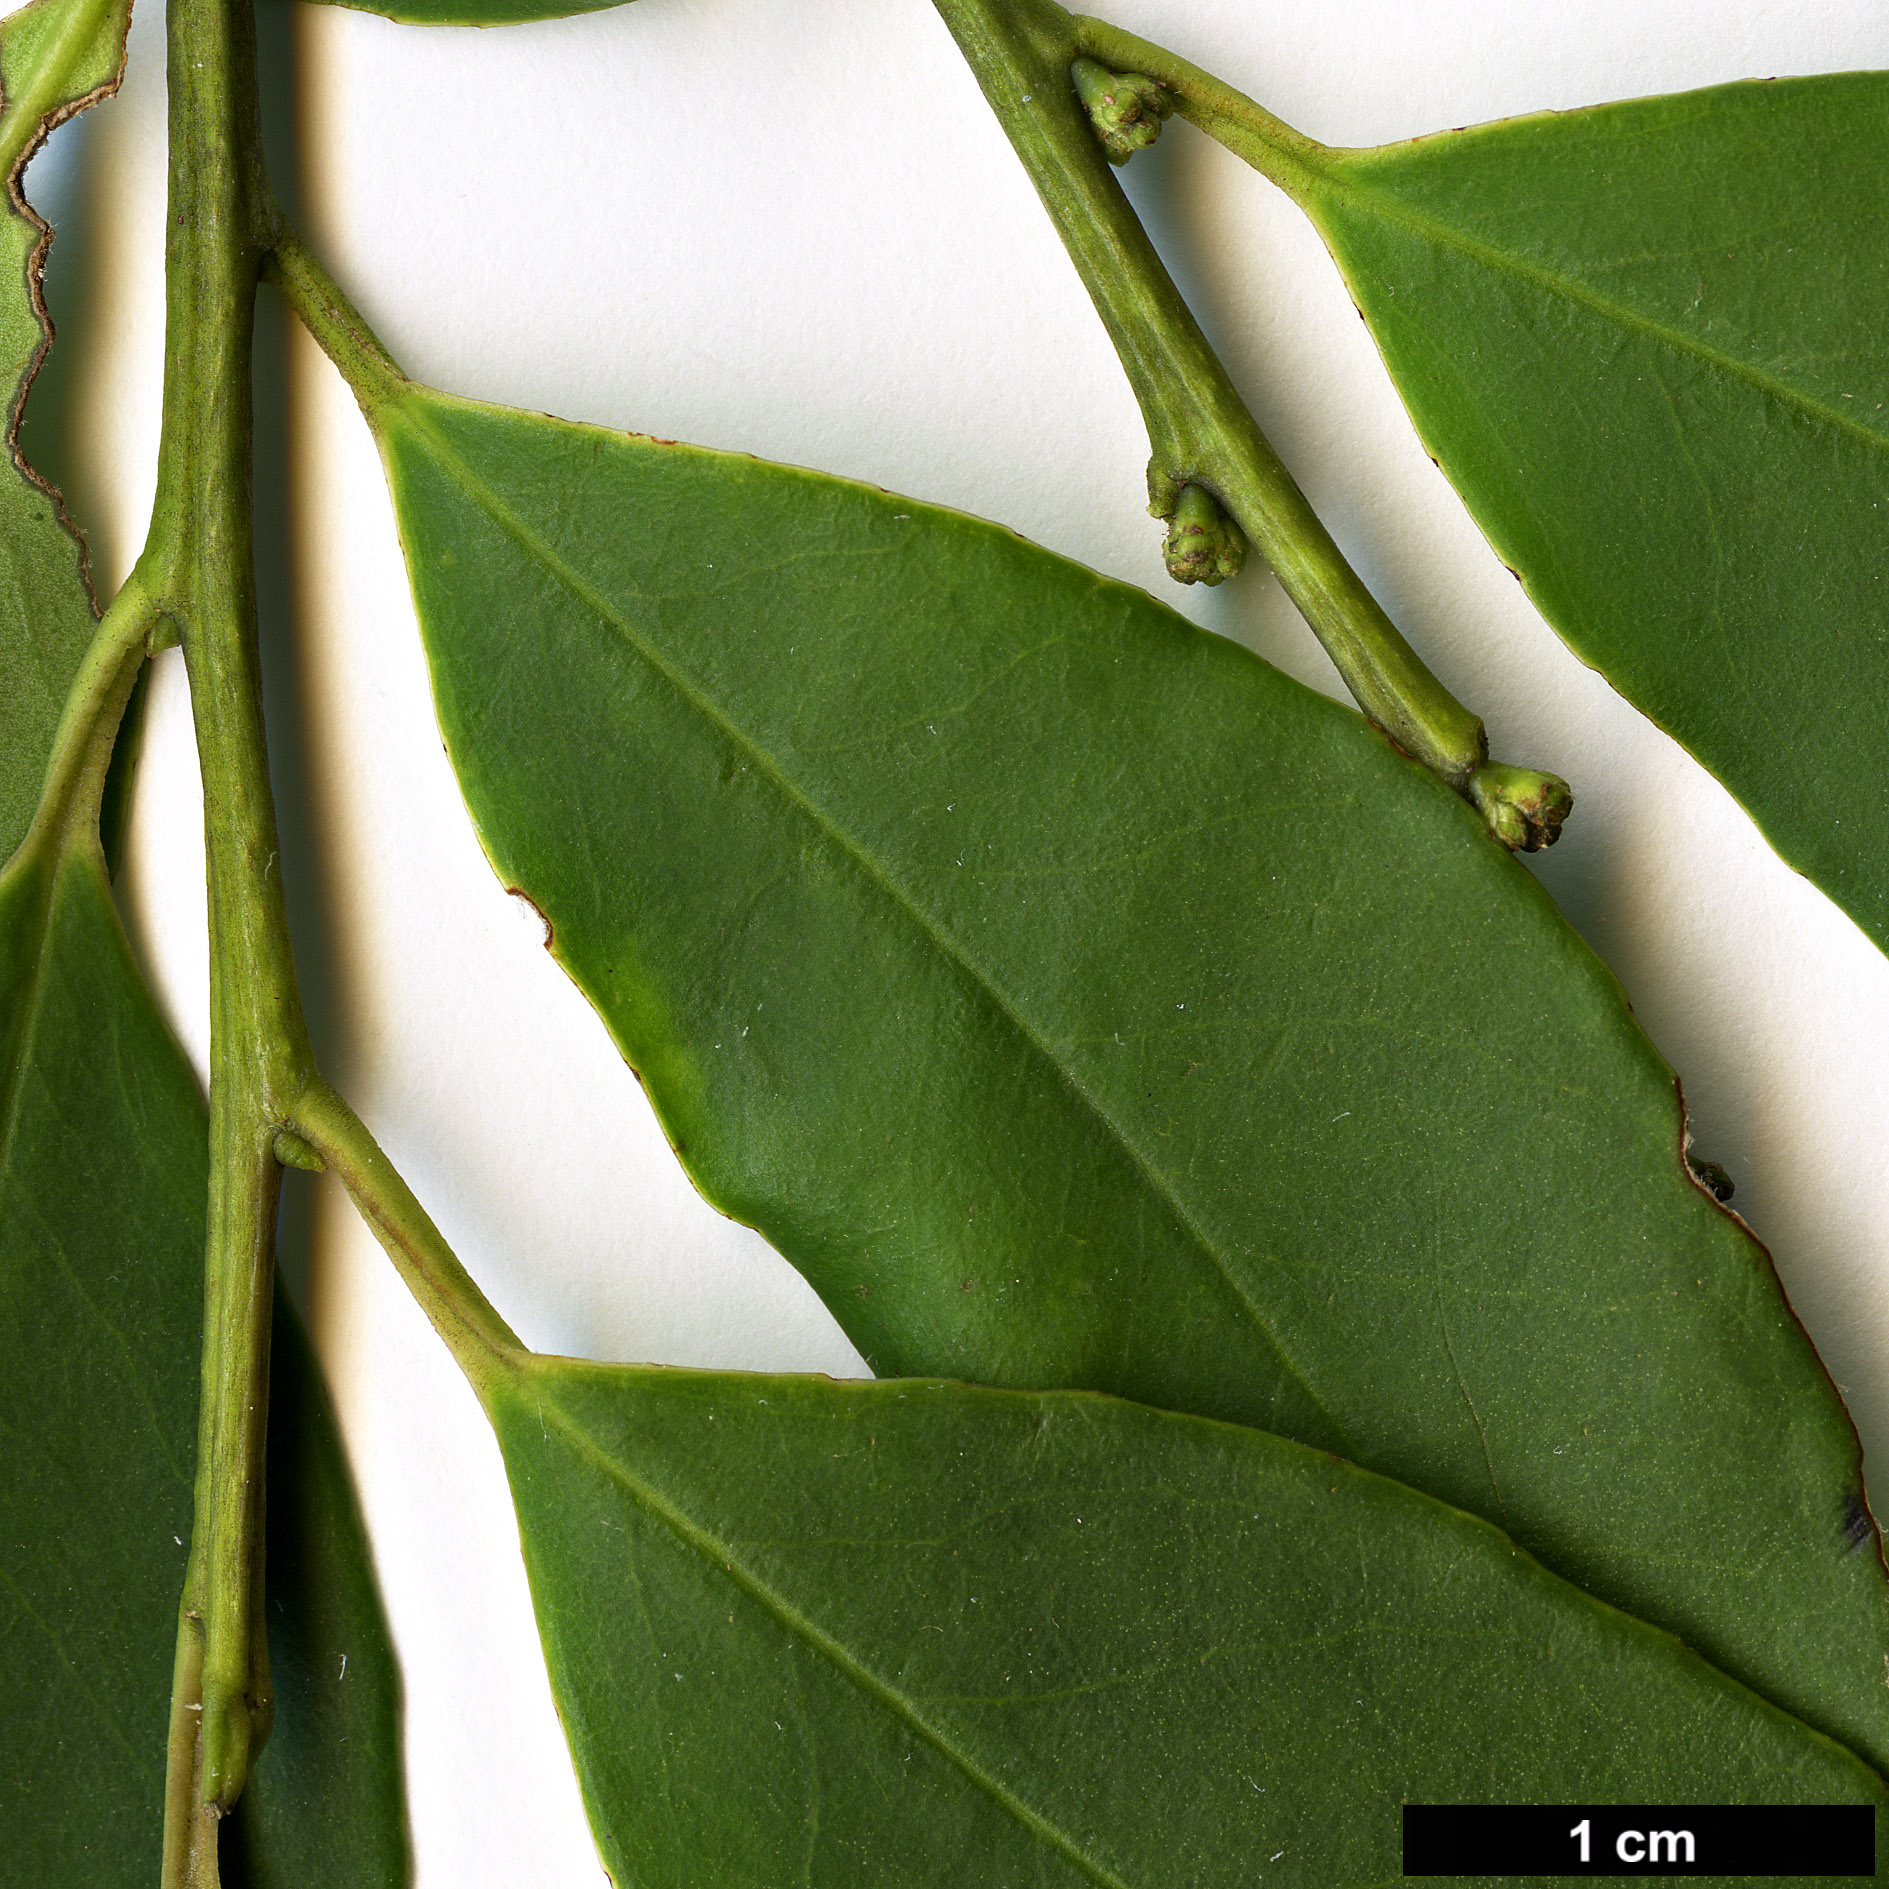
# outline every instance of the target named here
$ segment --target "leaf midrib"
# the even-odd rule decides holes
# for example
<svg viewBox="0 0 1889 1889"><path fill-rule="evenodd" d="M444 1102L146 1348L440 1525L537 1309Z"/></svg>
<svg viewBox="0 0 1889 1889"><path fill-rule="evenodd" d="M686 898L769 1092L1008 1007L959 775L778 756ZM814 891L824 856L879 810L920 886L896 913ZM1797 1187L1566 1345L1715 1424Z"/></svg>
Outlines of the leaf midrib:
<svg viewBox="0 0 1889 1889"><path fill-rule="evenodd" d="M827 1660L845 1679L891 1713L1008 1814L1103 1889L1132 1889L1130 1884L1084 1852L1074 1838L983 1769L907 1697L827 1634L765 1579L748 1568L734 1548L697 1523L602 1447L556 1398L544 1399L541 1385L531 1385L541 1425L547 1413L574 1450L718 1572L729 1579L805 1645ZM528 1388L522 1374L513 1381L521 1396Z"/></svg>
<svg viewBox="0 0 1889 1889"><path fill-rule="evenodd" d="M440 433L416 398L390 411L419 435L438 463L499 528L551 574L592 614L615 630L634 653L667 682L678 696L734 747L751 758L758 771L829 840L978 992L1126 1155L1153 1196L1162 1203L1250 1319L1284 1370L1322 1417L1345 1452L1357 1447L1209 1238L1135 1141L1012 1005L1003 992L864 847L784 771L772 753L751 738L538 534ZM451 400L429 390L431 399Z"/></svg>
<svg viewBox="0 0 1889 1889"><path fill-rule="evenodd" d="M24 847L14 857L21 871L41 871L44 885L30 927L37 935L22 1008L23 1022L10 1068L6 1070L4 1103L0 1103L0 1194L9 1189L24 1088L41 1017L52 913L63 861L57 858L49 863L37 860ZM6 876L0 873L0 887Z"/></svg>
<svg viewBox="0 0 1889 1889"><path fill-rule="evenodd" d="M1409 206L1387 186L1346 173L1342 158L1356 154L1333 152L1332 166L1305 167L1305 173L1336 196L1349 197L1370 212L1444 248L1453 249L1496 274L1514 277L1643 337L1700 362L1862 442L1881 454L1889 454L1889 438L1806 390L1746 360L1715 347L1695 335L1616 301L1585 281L1476 236L1457 225ZM1316 192L1292 192L1315 221Z"/></svg>
<svg viewBox="0 0 1889 1889"><path fill-rule="evenodd" d="M43 863L24 849L14 857L23 871L40 870L44 885L28 928L37 935L22 1008L23 1021L10 1068L6 1069L4 1102L0 1104L0 1200L11 1191L14 1153L25 1088L42 1017L53 913L65 864L62 856ZM150 1771L144 1757L129 1744L120 1728L86 1680L50 1624L32 1607L12 1576L0 1565L0 1583L4 1583L24 1617L33 1622L52 1645L73 1684L85 1696L113 1736L141 1770Z"/></svg>
<svg viewBox="0 0 1889 1889"><path fill-rule="evenodd" d="M556 1396L556 1372L575 1370L599 1379L661 1367L611 1366L520 1353L514 1360L509 1377L521 1404L528 1398L547 1442L547 1416L576 1453L699 1556L711 1571L729 1579L792 1635L826 1660L847 1680L896 1717L1000 1807L1104 1889L1132 1889L1132 1885L1084 1852L1074 1837L988 1773L910 1699L848 1651L746 1563L731 1545L698 1523L606 1449ZM1687 1643L1681 1643L1702 1668L1812 1740L1841 1752L1873 1783L1881 1774L1850 1742L1819 1728ZM1574 1584L1536 1560L1534 1565L1604 1616L1674 1641L1671 1632ZM1238 1430L1250 1427L1161 1413L1165 1421L1201 1423ZM1438 1500L1391 1478L1378 1478L1430 1504ZM1494 1525L1472 1515L1466 1519L1499 1534ZM1512 1551L1526 1561L1535 1559L1510 1540ZM960 1695L937 1695L941 1701L956 1702ZM551 1378L552 1396L544 1395L546 1377Z"/></svg>
<svg viewBox="0 0 1889 1889"><path fill-rule="evenodd" d="M0 167L4 167L9 193L17 199L20 162L46 118L77 102L65 94L70 77L88 52L110 8L111 0L83 0L83 4L69 8L56 34L42 47L40 60L31 71L29 83L18 87L14 95L0 104Z"/></svg>
<svg viewBox="0 0 1889 1889"><path fill-rule="evenodd" d="M56 910L71 857L62 849L47 863L36 862L23 847L15 857L22 870L40 869L45 887L27 928L37 933L21 1011L24 1019L12 1065L4 1072L4 1097L0 1099L0 1205L12 1191L14 1153L28 1075L34 1064ZM150 1419L151 1430L173 1474L186 1489L192 1479L173 1454L165 1428L159 1420L131 1340L96 1303L89 1288L61 1246L55 1258L76 1297L113 1341L127 1362L127 1375Z"/></svg>

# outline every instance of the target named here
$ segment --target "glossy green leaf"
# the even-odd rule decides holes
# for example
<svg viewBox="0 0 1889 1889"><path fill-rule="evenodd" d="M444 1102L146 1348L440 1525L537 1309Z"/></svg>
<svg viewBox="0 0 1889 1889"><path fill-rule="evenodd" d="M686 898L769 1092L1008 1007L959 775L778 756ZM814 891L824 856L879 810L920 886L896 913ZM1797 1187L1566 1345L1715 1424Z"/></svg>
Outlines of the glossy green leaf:
<svg viewBox="0 0 1889 1889"><path fill-rule="evenodd" d="M40 275L51 232L18 196L18 175L49 127L117 88L131 0L35 0L0 24L0 170L10 190L0 217L0 380L9 430L5 465L0 467L0 862L14 852L30 822L61 710L97 624L80 545L64 516L57 495L26 466L12 437L23 401L51 336L40 294Z"/></svg>
<svg viewBox="0 0 1889 1889"><path fill-rule="evenodd" d="M1683 1636L1730 1672L1881 1761L1889 1749L1885 1586L1848 1421L1754 1240L1688 1179L1673 1079L1633 1024L1618 988L1464 803L1344 710L1138 594L973 520L823 476L464 403L400 384L373 398L450 752L495 868L545 912L555 952L599 1007L707 1197L760 1229L805 1273L880 1373L1090 1389L1269 1429L1335 1451L1502 1525L1560 1575Z"/></svg>
<svg viewBox="0 0 1889 1889"><path fill-rule="evenodd" d="M0 1693L6 1700L8 1762L0 1788L0 1881L146 1887L157 1879L173 1648L192 1506L207 1163L205 1116L194 1078L155 1010L128 953L97 856L33 845L0 878L0 1318L9 1353L0 1380ZM269 1632L278 1693L276 1728L224 1847L239 1843L250 1867L227 1878L260 1889L394 1889L409 1876L397 1750L398 1680L326 1400L293 1312L278 1308L278 1400L271 1414Z"/></svg>
<svg viewBox="0 0 1889 1889"><path fill-rule="evenodd" d="M1675 1641L1560 1582L1484 1523L1320 1453L1255 1432L1082 1394L1031 1395L942 1384L684 1373L527 1358L486 1392L510 1476L550 1671L604 1862L617 1882L713 1886L1088 1885L1244 1889L1255 1882L1382 1883L1399 1877L1402 1802L1873 1803L1889 1796L1856 1758L1738 1686Z"/></svg>
<svg viewBox="0 0 1889 1889"><path fill-rule="evenodd" d="M1874 815L1889 712L1889 355L1881 315L1889 287L1889 73L1757 83L1510 121L1371 150L1327 152L1277 170L1331 246L1425 443L1538 606L1580 656L1698 756L1737 795L1781 854L1889 947L1889 851Z"/></svg>

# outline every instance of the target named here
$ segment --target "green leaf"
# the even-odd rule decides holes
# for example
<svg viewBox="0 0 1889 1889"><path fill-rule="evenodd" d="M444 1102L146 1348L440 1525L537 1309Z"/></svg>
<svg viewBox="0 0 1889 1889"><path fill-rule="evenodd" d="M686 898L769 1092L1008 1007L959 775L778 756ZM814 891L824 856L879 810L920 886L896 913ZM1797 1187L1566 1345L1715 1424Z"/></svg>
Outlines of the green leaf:
<svg viewBox="0 0 1889 1889"><path fill-rule="evenodd" d="M347 9L373 13L398 22L428 25L496 26L568 17L607 9L625 3L625 0L395 0L390 4L377 4L370 0L328 0Z"/></svg>
<svg viewBox="0 0 1889 1889"><path fill-rule="evenodd" d="M1521 1554L1498 1531L1400 1485L1264 1434L1081 1394L1030 1395L943 1384L685 1373L525 1357L486 1390L515 1498L547 1660L599 1847L615 1881L713 1885L1186 1885L1245 1889L1280 1863L1282 1880L1373 1884L1399 1876L1402 1802L1889 1803L1881 1783L1849 1754L1738 1686L1670 1637L1595 1602Z"/></svg>
<svg viewBox="0 0 1889 1889"><path fill-rule="evenodd" d="M1487 1516L1565 1578L1684 1637L1729 1672L1880 1761L1889 1750L1885 1594L1848 1421L1756 1242L1688 1179L1675 1086L1605 972L1463 802L1346 711L1150 601L987 525L836 479L480 406L391 381L372 393L449 749L493 864L548 917L554 946L647 1084L679 1155L710 1201L762 1230L808 1277L879 1373L1096 1390L1291 1435Z"/></svg>
<svg viewBox="0 0 1889 1889"><path fill-rule="evenodd" d="M24 203L18 189L20 173L50 127L116 89L121 73L131 0L35 0L0 24L0 173L8 182L8 200L0 219L0 377L8 428L5 465L0 467L0 862L17 848L32 817L61 710L97 625L81 547L56 494L24 463L14 438L22 405L51 337L40 291L40 276L52 232Z"/></svg>
<svg viewBox="0 0 1889 1889"><path fill-rule="evenodd" d="M222 1842L222 1880L229 1889L401 1889L410 1879L400 1731L400 1682L367 1549L362 1520L324 1383L298 1314L278 1283L271 1360L266 1559L266 1610L275 1723Z"/></svg>
<svg viewBox="0 0 1889 1889"><path fill-rule="evenodd" d="M1889 503L1889 353L1880 316L1889 287L1889 73L1756 83L1516 120L1371 150L1326 152L1273 169L1324 233L1423 439L1502 557L1573 650L1722 778L1784 857L1889 948L1889 850L1874 816L1889 709L1889 582L1882 554Z"/></svg>
<svg viewBox="0 0 1889 1889"><path fill-rule="evenodd" d="M13 1729L0 1834L1 1874L20 1882L151 1882L157 1875L172 1646L190 1522L206 1164L203 1116L192 1077L136 980L99 869L82 859L48 860L40 852L19 857L0 885L0 1066L6 1081L0 1162L0 1328L8 1333L9 1367L0 1377L1 1680Z"/></svg>
<svg viewBox="0 0 1889 1889"><path fill-rule="evenodd" d="M7 1699L8 1757L0 1815L0 1878L10 1883L145 1885L157 1879L173 1647L192 1506L207 1171L206 1120L195 1082L133 966L96 853L33 845L0 878L0 1315L9 1353L0 1380L0 1695ZM409 1877L397 1750L398 1681L327 1402L294 1314L278 1306L277 1404L271 1415L268 1627L278 1690L276 1729L233 1826L250 1870L232 1883L391 1889Z"/></svg>

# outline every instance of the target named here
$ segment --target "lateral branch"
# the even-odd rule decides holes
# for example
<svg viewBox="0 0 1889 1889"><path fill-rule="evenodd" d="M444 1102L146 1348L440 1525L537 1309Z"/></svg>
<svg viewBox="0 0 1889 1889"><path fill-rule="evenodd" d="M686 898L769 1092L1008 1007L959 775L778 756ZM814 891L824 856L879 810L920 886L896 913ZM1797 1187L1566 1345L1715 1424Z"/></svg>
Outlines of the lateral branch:
<svg viewBox="0 0 1889 1889"><path fill-rule="evenodd" d="M1110 168L1153 137L1172 88L1174 106L1219 132L1223 104L1201 102L1214 82L1186 67L1192 90L1175 82L1185 63L1045 0L935 0L1084 282L1136 395L1150 437L1149 510L1172 524L1165 547L1170 570L1179 580L1216 582L1237 570L1246 541L1258 549L1327 651L1359 705L1398 747L1430 768L1481 811L1492 832L1509 847L1532 851L1553 842L1573 802L1565 781L1540 771L1490 762L1485 726L1424 665L1349 564L1249 412L1165 268ZM1269 118L1274 166L1307 161L1322 148ZM1257 137L1250 115L1237 126L1250 143Z"/></svg>

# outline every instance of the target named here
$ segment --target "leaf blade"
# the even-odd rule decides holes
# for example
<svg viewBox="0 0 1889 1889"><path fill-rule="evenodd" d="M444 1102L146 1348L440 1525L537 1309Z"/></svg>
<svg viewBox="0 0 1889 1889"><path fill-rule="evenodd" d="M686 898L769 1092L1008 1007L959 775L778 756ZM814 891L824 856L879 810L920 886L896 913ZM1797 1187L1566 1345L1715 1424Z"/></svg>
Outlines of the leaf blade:
<svg viewBox="0 0 1889 1889"><path fill-rule="evenodd" d="M424 25L492 27L577 16L625 4L627 0L383 0L327 0L350 10L370 13L401 23Z"/></svg>
<svg viewBox="0 0 1889 1889"><path fill-rule="evenodd" d="M298 1889L331 1881L357 1889L404 1889L412 1874L401 1743L401 1686L356 1497L325 1384L302 1321L278 1278L271 1356L266 1602L274 1723L222 1842L222 1881L248 1889Z"/></svg>
<svg viewBox="0 0 1889 1889"><path fill-rule="evenodd" d="M0 1873L20 1881L146 1884L158 1873L172 1653L192 1509L207 1165L207 1123L194 1080L133 966L97 856L34 845L0 876L0 1319L13 1348L0 1400L0 1683L15 1702ZM409 1875L397 1745L398 1679L329 1411L297 1319L278 1303L283 1401L271 1417L271 1494L277 1542L294 1539L314 1484L323 1536L268 1577L270 1645L283 1664L279 1727L231 1824L246 1867L228 1879L262 1885L315 1878L282 1873L277 1858L320 1857L319 1879L359 1889L396 1889ZM355 1674L344 1700L325 1699L303 1653L346 1648Z"/></svg>
<svg viewBox="0 0 1889 1889"><path fill-rule="evenodd" d="M1758 1246L1685 1175L1676 1092L1610 978L1460 803L1351 716L1141 597L977 522L818 475L487 409L415 388L375 407L449 751L494 867L548 916L554 951L601 1010L705 1195L760 1228L809 1278L877 1370L1037 1387L1087 1386L1324 1445L1501 1524L1567 1578L1681 1634L1741 1678L1868 1751L1883 1751L1881 1563L1842 1552L1859 1501L1855 1439Z"/></svg>
<svg viewBox="0 0 1889 1889"><path fill-rule="evenodd" d="M1423 439L1497 550L1564 641L1729 786L1783 857L1840 904L1880 947L1889 941L1889 866L1865 812L1889 690L1889 612L1874 565L1889 477L1889 366L1868 319L1889 276L1889 205L1869 156L1889 121L1889 75L1863 73L1749 84L1510 121L1378 150L1332 153L1328 171L1290 185L1332 250Z"/></svg>
<svg viewBox="0 0 1889 1889"><path fill-rule="evenodd" d="M120 1832L119 1879L151 1879L159 1853L171 1645L189 1521L202 1210L191 1184L203 1171L196 1101L175 1055L149 1054L150 1079L135 1092L152 1106L133 1120L129 1150L151 1149L155 1162L110 1191L65 1153L60 1126L74 1098L52 1085L90 1076L89 1063L45 1054L94 1003L84 973L95 948L108 969L105 1046L122 1045L144 1063L155 1042L126 1002L128 966L104 955L105 913L99 887L81 865L59 875L36 859L7 873L0 937L10 949L4 971L8 1103L0 1163L0 1265L10 1334L40 1369L9 1372L4 1417L8 1620L0 1639L10 1697L34 1700L10 1776L18 1791L0 1838L18 1880L57 1880L77 1866L100 1829ZM127 1266L77 1273L63 1261L82 1231L60 1221L75 1203L98 1208L126 1255L142 1250L182 1285L142 1306ZM59 1455L27 1448L45 1422L39 1394L74 1423ZM124 1559L123 1541L135 1541L131 1579L99 1582L87 1573ZM157 1204L142 1248L127 1210L137 1200ZM29 896L45 911L44 942L18 917ZM145 1447L127 1464L114 1446L114 1433L135 1436ZM75 1788L73 1753L89 1756L86 1789ZM58 1187L33 1186L39 1174L57 1177ZM104 1299L115 1283L126 1304ZM71 1342L89 1327L94 1342Z"/></svg>
<svg viewBox="0 0 1889 1889"><path fill-rule="evenodd" d="M0 382L6 388L8 466L0 470L0 734L0 862L9 857L27 833L66 696L95 632L97 618L85 572L85 553L55 491L27 466L16 441L21 410L52 334L40 293L40 273L51 232L23 200L20 173L50 126L115 90L122 73L130 0L35 0L0 24L0 172L7 180L8 203L0 224Z"/></svg>
<svg viewBox="0 0 1889 1889"><path fill-rule="evenodd" d="M1402 1801L1882 1801L1881 1784L1850 1756L1723 1679L1681 1646L1549 1576L1489 1527L1387 1481L1273 1437L1079 1394L1032 1395L910 1381L854 1383L611 1367L532 1357L486 1394L513 1490L552 1678L606 1866L623 1879L729 1883L1024 1882L1248 1884L1265 1858L1324 1882L1395 1877Z"/></svg>

